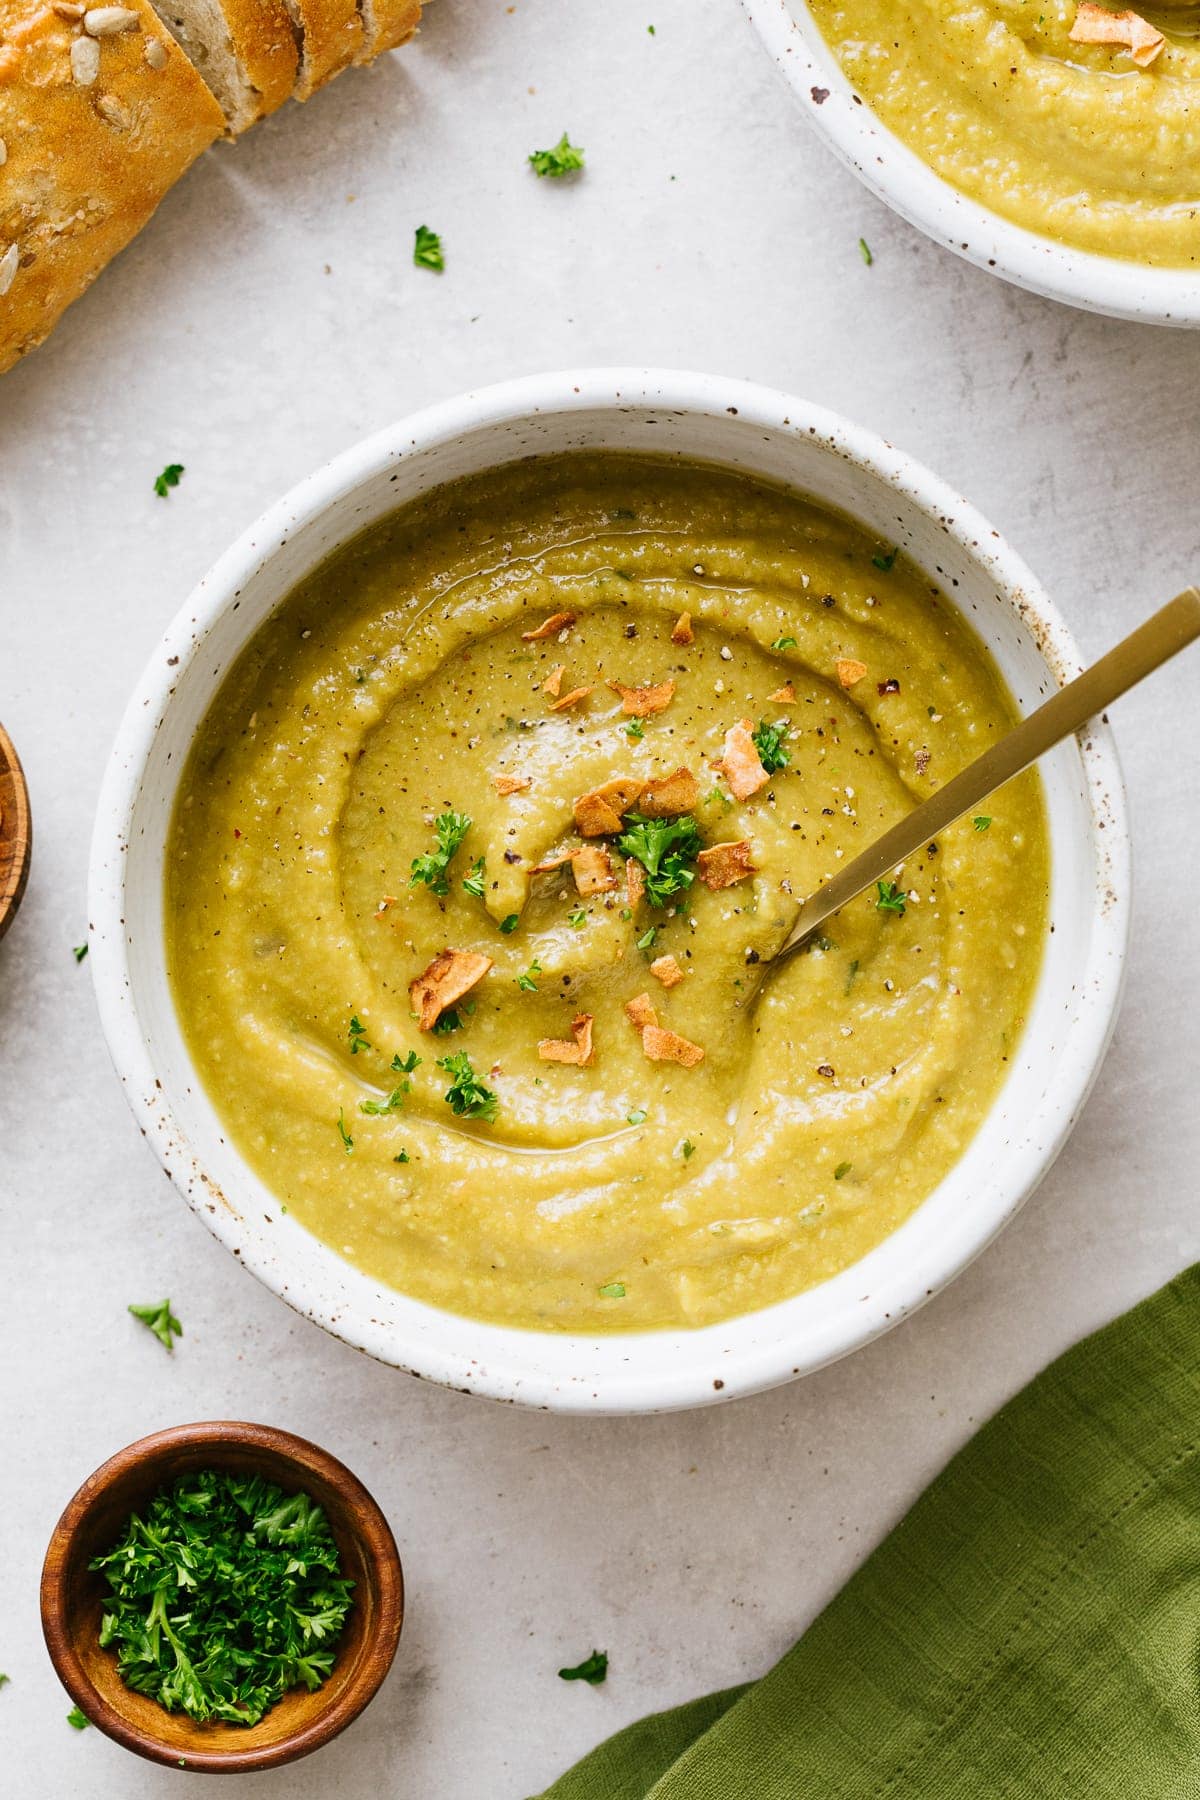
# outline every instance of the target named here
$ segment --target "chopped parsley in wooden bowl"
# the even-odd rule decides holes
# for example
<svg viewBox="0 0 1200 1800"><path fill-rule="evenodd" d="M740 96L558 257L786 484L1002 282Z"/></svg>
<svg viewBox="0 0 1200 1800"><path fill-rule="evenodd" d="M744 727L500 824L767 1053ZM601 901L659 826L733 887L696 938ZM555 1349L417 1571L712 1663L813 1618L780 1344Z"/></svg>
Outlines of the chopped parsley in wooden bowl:
<svg viewBox="0 0 1200 1800"><path fill-rule="evenodd" d="M41 1578L42 1621L48 1649L64 1687L89 1721L125 1747L164 1765L210 1772L246 1772L291 1761L330 1741L368 1704L390 1668L403 1622L403 1583L399 1554L385 1517L366 1489L342 1463L306 1440L267 1426L221 1421L169 1428L123 1449L92 1475L69 1504L53 1533Z"/></svg>

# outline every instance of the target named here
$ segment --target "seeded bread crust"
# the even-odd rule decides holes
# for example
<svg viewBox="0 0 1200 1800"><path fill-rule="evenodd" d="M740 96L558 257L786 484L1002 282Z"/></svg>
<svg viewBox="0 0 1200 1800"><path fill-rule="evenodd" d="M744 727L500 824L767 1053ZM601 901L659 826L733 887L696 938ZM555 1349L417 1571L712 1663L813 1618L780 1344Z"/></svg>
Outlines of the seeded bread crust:
<svg viewBox="0 0 1200 1800"><path fill-rule="evenodd" d="M230 135L237 136L262 117L275 110L291 95L298 71L299 55L296 32L283 0L151 0L158 17L216 97L223 110Z"/></svg>
<svg viewBox="0 0 1200 1800"><path fill-rule="evenodd" d="M364 43L363 19L354 0L285 0L301 39L300 67L293 98L304 101L359 57Z"/></svg>
<svg viewBox="0 0 1200 1800"><path fill-rule="evenodd" d="M223 9L230 27L235 47L241 56L249 79L260 97L259 118L272 113L292 95L299 70L299 53L297 36L284 0L224 0Z"/></svg>
<svg viewBox="0 0 1200 1800"><path fill-rule="evenodd" d="M224 115L209 90L144 0L88 9L60 0L56 8L30 0L0 0L0 347L0 374L45 338L62 313L148 220L167 191L202 151L224 132Z"/></svg>
<svg viewBox="0 0 1200 1800"><path fill-rule="evenodd" d="M408 41L414 34L420 21L422 8L421 0L362 0L364 31L363 44L355 61L366 64L385 51L397 48Z"/></svg>

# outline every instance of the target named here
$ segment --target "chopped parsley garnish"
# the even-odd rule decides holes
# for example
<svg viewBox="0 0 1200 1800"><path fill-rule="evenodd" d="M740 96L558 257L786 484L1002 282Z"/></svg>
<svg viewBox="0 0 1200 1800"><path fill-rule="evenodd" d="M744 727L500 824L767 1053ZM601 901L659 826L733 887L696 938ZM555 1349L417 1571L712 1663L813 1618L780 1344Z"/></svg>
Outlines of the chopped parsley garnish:
<svg viewBox="0 0 1200 1800"><path fill-rule="evenodd" d="M581 929L587 922L588 915L585 909L577 909L568 914L568 924L574 929Z"/></svg>
<svg viewBox="0 0 1200 1800"><path fill-rule="evenodd" d="M203 1469L181 1477L152 1497L143 1515L133 1514L121 1539L90 1565L108 1581L101 1614L100 1645L115 1650L119 1673L127 1686L195 1719L253 1726L290 1688L316 1689L330 1672L355 1585L342 1574L339 1553L323 1511L305 1493L287 1494L260 1476Z"/></svg>
<svg viewBox="0 0 1200 1800"><path fill-rule="evenodd" d="M344 1109L340 1108L337 1123L338 1132L347 1155L353 1151L354 1140L346 1125L344 1117Z"/></svg>
<svg viewBox="0 0 1200 1800"><path fill-rule="evenodd" d="M359 1103L359 1112L369 1116L381 1116L402 1109L411 1085L406 1081L391 1092L385 1101L366 1100Z"/></svg>
<svg viewBox="0 0 1200 1800"><path fill-rule="evenodd" d="M480 855L472 866L470 874L463 878L462 886L465 891L473 896L482 900L485 892L485 858Z"/></svg>
<svg viewBox="0 0 1200 1800"><path fill-rule="evenodd" d="M893 913L903 917L906 910L906 896L894 882L885 882L881 880L877 884L878 897L876 903L876 909L882 912Z"/></svg>
<svg viewBox="0 0 1200 1800"><path fill-rule="evenodd" d="M66 1716L67 1723L77 1730L82 1730L87 1728L91 1722L76 1704L71 1709Z"/></svg>
<svg viewBox="0 0 1200 1800"><path fill-rule="evenodd" d="M685 1138L679 1147L681 1156L686 1163L695 1152L696 1146L691 1140Z"/></svg>
<svg viewBox="0 0 1200 1800"><path fill-rule="evenodd" d="M457 1008L448 1008L440 1016L431 1029L434 1035L446 1035L463 1028L464 1022Z"/></svg>
<svg viewBox="0 0 1200 1800"><path fill-rule="evenodd" d="M476 1075L468 1055L464 1051L438 1060L437 1066L451 1076L451 1085L444 1097L454 1113L459 1116L479 1118L489 1121L494 1120L498 1103L496 1094L482 1083Z"/></svg>
<svg viewBox="0 0 1200 1800"><path fill-rule="evenodd" d="M582 148L574 146L569 142L568 134L564 132L557 145L550 149L534 151L527 159L538 176L557 178L582 169L584 165L584 153Z"/></svg>
<svg viewBox="0 0 1200 1800"><path fill-rule="evenodd" d="M844 989L844 996L848 998L858 973L860 965L858 959L850 961Z"/></svg>
<svg viewBox="0 0 1200 1800"><path fill-rule="evenodd" d="M72 947L72 951L73 957L77 964L81 963L87 956L89 951L89 946L87 942L82 943L84 944Z"/></svg>
<svg viewBox="0 0 1200 1800"><path fill-rule="evenodd" d="M693 866L703 844L695 819L690 815L666 819L648 819L636 813L627 814L627 828L617 840L617 848L624 856L634 858L642 864L646 875L646 895L652 904L664 907L672 897L691 887L695 877Z"/></svg>
<svg viewBox="0 0 1200 1800"><path fill-rule="evenodd" d="M368 1049L372 1048L364 1027L356 1015L351 1018L348 1030L348 1035L351 1055L356 1055L360 1049Z"/></svg>
<svg viewBox="0 0 1200 1800"><path fill-rule="evenodd" d="M161 473L156 477L153 485L155 493L160 497L168 497L169 490L177 486L184 471L184 465L177 463L173 463L165 466Z"/></svg>
<svg viewBox="0 0 1200 1800"><path fill-rule="evenodd" d="M636 1108L627 1113L627 1122L632 1126L637 1126L643 1123L647 1117L647 1111L643 1108Z"/></svg>
<svg viewBox="0 0 1200 1800"><path fill-rule="evenodd" d="M515 931L519 923L519 914L513 913L505 917L499 924L499 929L502 934L508 935Z"/></svg>
<svg viewBox="0 0 1200 1800"><path fill-rule="evenodd" d="M865 239L860 236L858 243L860 254L864 262L868 267L872 266L874 258L872 253Z"/></svg>
<svg viewBox="0 0 1200 1800"><path fill-rule="evenodd" d="M894 547L890 552L883 554L877 553L872 556L872 563L874 567L882 572L890 572L896 561L898 554L898 547Z"/></svg>
<svg viewBox="0 0 1200 1800"><path fill-rule="evenodd" d="M401 1164L407 1164L410 1160L409 1153L405 1150L401 1150L393 1159L394 1163Z"/></svg>
<svg viewBox="0 0 1200 1800"><path fill-rule="evenodd" d="M771 648L778 651L797 648L797 639L793 636L782 636L773 641Z"/></svg>
<svg viewBox="0 0 1200 1800"><path fill-rule="evenodd" d="M633 718L624 727L626 734L632 739L639 740L644 738L645 730L643 722L637 718Z"/></svg>
<svg viewBox="0 0 1200 1800"><path fill-rule="evenodd" d="M992 822L992 816L978 815L973 818L972 823L976 831L983 832L989 829Z"/></svg>
<svg viewBox="0 0 1200 1800"><path fill-rule="evenodd" d="M411 1075L420 1064L422 1059L415 1050L411 1050L403 1057L397 1052L393 1057L390 1067L394 1072Z"/></svg>
<svg viewBox="0 0 1200 1800"><path fill-rule="evenodd" d="M644 953L648 953L654 946L658 932L658 927L651 926L637 941L637 948Z"/></svg>
<svg viewBox="0 0 1200 1800"><path fill-rule="evenodd" d="M514 978L518 988L525 992L538 992L536 976L542 973L541 966L535 957L527 970L519 974Z"/></svg>
<svg viewBox="0 0 1200 1800"><path fill-rule="evenodd" d="M590 1656L575 1667L563 1668L558 1671L559 1677L566 1681L581 1680L593 1685L598 1685L606 1679L608 1664L608 1653L594 1650Z"/></svg>
<svg viewBox="0 0 1200 1800"><path fill-rule="evenodd" d="M601 1297L619 1299L626 1297L626 1289L623 1283L615 1281L600 1287L597 1291Z"/></svg>
<svg viewBox="0 0 1200 1800"><path fill-rule="evenodd" d="M763 769L770 774L787 767L790 762L790 754L783 746L789 732L789 722L785 719L778 721L773 725L763 719L751 735Z"/></svg>
<svg viewBox="0 0 1200 1800"><path fill-rule="evenodd" d="M413 257L414 265L439 272L443 271L445 266L443 250L440 235L423 224L415 229Z"/></svg>
<svg viewBox="0 0 1200 1800"><path fill-rule="evenodd" d="M410 885L427 884L435 895L445 896L449 893L448 868L471 827L472 818L468 815L451 811L439 815L434 823L438 849L413 859Z"/></svg>
<svg viewBox="0 0 1200 1800"><path fill-rule="evenodd" d="M140 1305L130 1304L127 1310L153 1333L168 1351L173 1351L173 1338L183 1336L183 1329L178 1319L172 1312L169 1298L155 1304Z"/></svg>
<svg viewBox="0 0 1200 1800"><path fill-rule="evenodd" d="M849 1161L845 1161L838 1164L834 1171L834 1177L835 1181L840 1181L850 1172L852 1165Z"/></svg>

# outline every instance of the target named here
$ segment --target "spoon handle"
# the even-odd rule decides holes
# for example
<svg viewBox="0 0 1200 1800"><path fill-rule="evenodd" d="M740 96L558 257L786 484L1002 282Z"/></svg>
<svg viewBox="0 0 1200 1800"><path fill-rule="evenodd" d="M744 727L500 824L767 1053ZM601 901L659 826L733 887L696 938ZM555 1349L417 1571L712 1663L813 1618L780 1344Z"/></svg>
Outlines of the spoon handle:
<svg viewBox="0 0 1200 1800"><path fill-rule="evenodd" d="M809 897L774 961L778 961L856 895L876 883L956 819L1016 775L1200 636L1200 588L1188 587L1154 615L891 828Z"/></svg>

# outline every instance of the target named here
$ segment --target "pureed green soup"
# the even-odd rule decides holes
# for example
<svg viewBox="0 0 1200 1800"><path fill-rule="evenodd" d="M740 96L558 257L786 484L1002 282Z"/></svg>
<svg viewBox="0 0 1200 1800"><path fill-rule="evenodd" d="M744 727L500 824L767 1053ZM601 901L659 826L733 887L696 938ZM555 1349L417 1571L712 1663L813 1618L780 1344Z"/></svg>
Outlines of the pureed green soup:
<svg viewBox="0 0 1200 1800"><path fill-rule="evenodd" d="M1038 973L1047 920L1048 838L1039 777L1026 774L839 915L764 987L764 968L811 890L1012 725L1015 710L987 653L948 602L909 564L843 518L761 482L704 467L606 453L537 461L437 492L341 551L290 596L246 648L203 721L183 777L171 831L166 900L170 978L191 1053L232 1140L292 1214L349 1260L399 1290L462 1314L546 1329L583 1331L705 1325L787 1297L846 1268L898 1226L958 1160L995 1096L1020 1035Z"/></svg>

